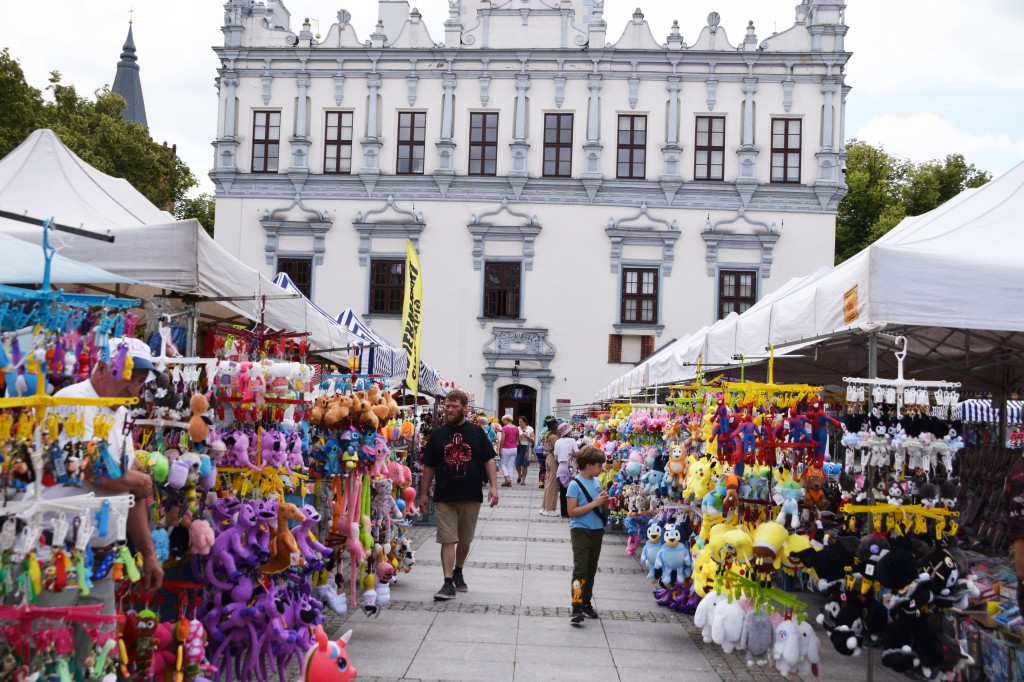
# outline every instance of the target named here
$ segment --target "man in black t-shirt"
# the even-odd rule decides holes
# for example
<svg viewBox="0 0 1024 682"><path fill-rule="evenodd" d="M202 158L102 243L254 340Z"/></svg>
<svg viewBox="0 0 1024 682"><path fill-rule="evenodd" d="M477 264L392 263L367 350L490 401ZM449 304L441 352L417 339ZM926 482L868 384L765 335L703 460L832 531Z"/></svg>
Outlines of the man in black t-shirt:
<svg viewBox="0 0 1024 682"><path fill-rule="evenodd" d="M441 546L441 561L444 574L444 585L434 596L434 600L446 600L454 598L456 591L468 591L463 575L463 566L469 552L483 498L480 483L485 474L490 484L488 498L491 508L499 502L494 459L496 455L483 429L467 421L464 415L469 397L459 389L449 393L445 400L445 423L432 432L425 448L422 460L424 466L420 502L421 509L427 509L431 481L435 482L434 498L437 521L437 541Z"/></svg>

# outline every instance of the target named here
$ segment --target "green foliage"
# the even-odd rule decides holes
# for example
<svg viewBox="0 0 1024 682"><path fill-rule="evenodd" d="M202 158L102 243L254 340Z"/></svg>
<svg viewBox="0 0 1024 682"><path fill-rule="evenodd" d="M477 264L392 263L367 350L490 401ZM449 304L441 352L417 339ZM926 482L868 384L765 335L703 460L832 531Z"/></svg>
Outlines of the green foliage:
<svg viewBox="0 0 1024 682"><path fill-rule="evenodd" d="M51 128L69 148L86 162L104 173L127 180L153 203L164 210L170 210L197 182L185 163L169 148L153 142L144 126L123 120L124 100L106 88L95 91L93 100L79 96L74 86L61 84L59 72L51 72L49 90L54 101L45 100L40 91L28 85L20 65L5 48L0 54L0 121L0 158L10 152L33 131L40 128Z"/></svg>
<svg viewBox="0 0 1024 682"><path fill-rule="evenodd" d="M865 248L893 228L905 217L919 215L932 210L968 188L978 187L991 180L991 174L966 163L962 154L950 154L945 159L916 164L889 154L882 149L852 138L847 145L846 182L850 190L838 207L836 230L836 264L842 262Z"/></svg>
<svg viewBox="0 0 1024 682"><path fill-rule="evenodd" d="M177 220L184 220L193 218L197 219L206 232L212 237L214 230L215 201L212 195L203 193L193 198L185 197L176 202L174 208L174 215Z"/></svg>

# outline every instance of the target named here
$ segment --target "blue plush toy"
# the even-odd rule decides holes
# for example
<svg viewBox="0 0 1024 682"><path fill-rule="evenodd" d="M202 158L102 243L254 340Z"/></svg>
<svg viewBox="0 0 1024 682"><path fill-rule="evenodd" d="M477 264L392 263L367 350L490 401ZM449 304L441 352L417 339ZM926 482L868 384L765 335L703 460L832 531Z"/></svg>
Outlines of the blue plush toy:
<svg viewBox="0 0 1024 682"><path fill-rule="evenodd" d="M680 582L692 576L692 558L688 546L682 542L682 534L676 526L670 524L665 527L664 534L664 546L659 550L653 567L662 569L661 581L665 586Z"/></svg>
<svg viewBox="0 0 1024 682"><path fill-rule="evenodd" d="M161 565L169 558L170 550L170 543L168 531L162 528L159 528L152 531L152 538L155 554L158 561Z"/></svg>
<svg viewBox="0 0 1024 682"><path fill-rule="evenodd" d="M663 528L661 522L657 521L653 521L647 528L647 541L641 552L641 564L649 568L648 579L656 579L655 562L659 553L663 546Z"/></svg>

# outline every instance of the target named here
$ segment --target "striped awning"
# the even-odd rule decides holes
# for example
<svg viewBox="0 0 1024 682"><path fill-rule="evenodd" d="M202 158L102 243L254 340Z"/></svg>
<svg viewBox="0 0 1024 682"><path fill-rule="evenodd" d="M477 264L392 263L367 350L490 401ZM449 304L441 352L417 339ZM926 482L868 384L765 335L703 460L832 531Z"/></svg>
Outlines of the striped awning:
<svg viewBox="0 0 1024 682"><path fill-rule="evenodd" d="M953 417L966 422L975 422L1000 423L1000 408L992 406L992 401L987 399L969 399L954 406ZM1007 401L1007 424L1018 424L1022 422L1022 412L1024 412L1024 401Z"/></svg>
<svg viewBox="0 0 1024 682"><path fill-rule="evenodd" d="M364 373L388 377L403 377L407 374L408 362L405 351L394 347L383 337L363 322L351 309L347 309L336 319L310 300L310 305L320 314L332 322L346 329L351 345L368 347L351 353L359 356ZM438 396L439 388L440 374L421 361L419 375L420 388L423 392ZM304 296L299 289L286 273L278 273L272 282L288 291Z"/></svg>
<svg viewBox="0 0 1024 682"><path fill-rule="evenodd" d="M393 346L382 336L364 323L351 309L347 309L337 317L337 322L346 327L353 338L353 344L370 346L355 352L359 355L362 370L369 374L390 377L404 377L408 372L408 359L404 350ZM436 395L440 393L439 386L440 374L420 360L419 373L420 392Z"/></svg>

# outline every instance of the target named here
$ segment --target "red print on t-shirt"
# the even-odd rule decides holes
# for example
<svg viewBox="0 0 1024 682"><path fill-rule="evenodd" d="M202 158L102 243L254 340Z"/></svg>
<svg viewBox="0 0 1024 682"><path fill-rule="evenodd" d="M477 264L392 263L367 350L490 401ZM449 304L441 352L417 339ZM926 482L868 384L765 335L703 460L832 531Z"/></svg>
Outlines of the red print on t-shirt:
<svg viewBox="0 0 1024 682"><path fill-rule="evenodd" d="M445 464L453 479L460 480L464 479L468 471L468 464L472 457L472 452L470 447L463 442L461 433L454 433L450 442L444 449Z"/></svg>

